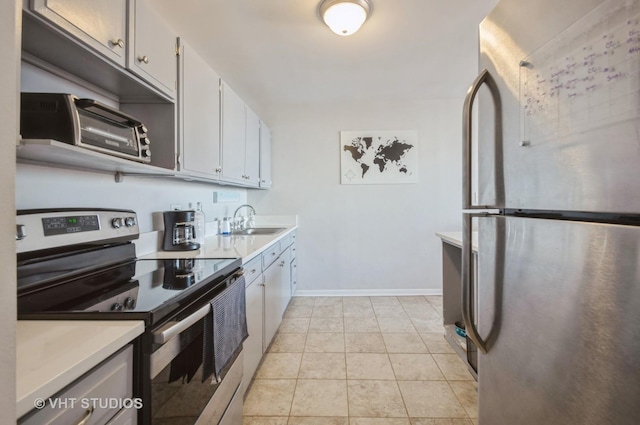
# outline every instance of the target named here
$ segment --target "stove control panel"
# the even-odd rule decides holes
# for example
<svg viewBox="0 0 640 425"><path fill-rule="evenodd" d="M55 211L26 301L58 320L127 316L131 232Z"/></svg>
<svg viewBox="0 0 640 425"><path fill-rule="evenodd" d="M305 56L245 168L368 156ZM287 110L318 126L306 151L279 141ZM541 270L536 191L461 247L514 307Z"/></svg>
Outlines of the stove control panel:
<svg viewBox="0 0 640 425"><path fill-rule="evenodd" d="M139 234L138 221L135 212L128 210L100 210L66 209L64 210L20 210L16 216L16 253L23 253L80 244L90 244L114 241L129 241L138 238Z"/></svg>

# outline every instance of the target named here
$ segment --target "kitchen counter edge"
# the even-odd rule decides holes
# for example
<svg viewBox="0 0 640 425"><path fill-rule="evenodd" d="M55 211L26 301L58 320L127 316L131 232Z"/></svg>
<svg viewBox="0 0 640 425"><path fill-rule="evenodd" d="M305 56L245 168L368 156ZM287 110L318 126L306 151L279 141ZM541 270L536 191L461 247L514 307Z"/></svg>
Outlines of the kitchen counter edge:
<svg viewBox="0 0 640 425"><path fill-rule="evenodd" d="M444 242L453 245L457 247L462 248L462 232L436 232L435 234ZM472 234L472 251L478 253L478 231L473 231Z"/></svg>
<svg viewBox="0 0 640 425"><path fill-rule="evenodd" d="M261 254L270 247L295 231L299 227L296 225L289 225L287 226L269 226L272 227L284 227L287 229L274 235L213 235L206 238L204 249L189 251L159 251L141 256L140 259L164 259L187 258L242 258L243 265L244 264Z"/></svg>
<svg viewBox="0 0 640 425"><path fill-rule="evenodd" d="M139 336L144 332L144 321L40 321L18 320L16 332L16 414L18 419L34 409L35 400L40 399L46 400L54 395Z"/></svg>

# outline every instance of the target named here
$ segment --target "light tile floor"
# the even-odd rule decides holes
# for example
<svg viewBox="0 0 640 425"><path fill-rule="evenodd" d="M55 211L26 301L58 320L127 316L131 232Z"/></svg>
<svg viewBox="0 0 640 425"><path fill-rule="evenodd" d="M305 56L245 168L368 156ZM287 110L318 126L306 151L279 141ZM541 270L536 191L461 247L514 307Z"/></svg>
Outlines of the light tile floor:
<svg viewBox="0 0 640 425"><path fill-rule="evenodd" d="M293 297L282 323L257 372L244 404L244 425L477 425L477 384L463 362L444 339L442 323L442 298L438 296L413 296L409 297Z"/></svg>

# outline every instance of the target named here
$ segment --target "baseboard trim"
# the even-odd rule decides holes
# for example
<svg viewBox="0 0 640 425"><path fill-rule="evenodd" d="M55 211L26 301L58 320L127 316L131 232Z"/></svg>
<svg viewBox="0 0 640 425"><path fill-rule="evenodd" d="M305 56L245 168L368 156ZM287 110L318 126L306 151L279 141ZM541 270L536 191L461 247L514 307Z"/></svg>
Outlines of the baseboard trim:
<svg viewBox="0 0 640 425"><path fill-rule="evenodd" d="M362 290L297 290L294 295L295 296L305 297L332 296L341 296L345 297L354 296L442 296L442 289L364 289Z"/></svg>

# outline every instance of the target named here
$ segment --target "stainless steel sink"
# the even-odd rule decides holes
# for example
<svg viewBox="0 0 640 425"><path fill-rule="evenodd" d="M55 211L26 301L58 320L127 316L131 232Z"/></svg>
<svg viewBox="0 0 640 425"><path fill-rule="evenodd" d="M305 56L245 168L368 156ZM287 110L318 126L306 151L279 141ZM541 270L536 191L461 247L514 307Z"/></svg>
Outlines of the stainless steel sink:
<svg viewBox="0 0 640 425"><path fill-rule="evenodd" d="M232 235L271 235L279 233L287 229L285 228L248 228L241 230L236 230L231 232Z"/></svg>

